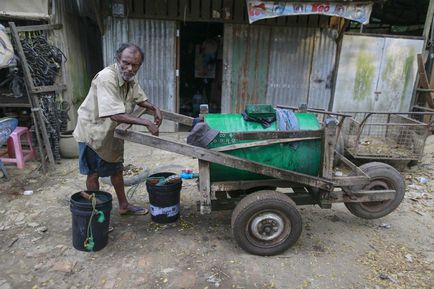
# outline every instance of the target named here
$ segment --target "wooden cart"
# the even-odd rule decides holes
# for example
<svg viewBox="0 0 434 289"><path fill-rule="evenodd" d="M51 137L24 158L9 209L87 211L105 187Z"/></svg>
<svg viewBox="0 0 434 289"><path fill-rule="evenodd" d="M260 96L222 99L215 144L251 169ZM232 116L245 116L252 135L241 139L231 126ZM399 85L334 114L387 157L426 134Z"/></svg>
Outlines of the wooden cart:
<svg viewBox="0 0 434 289"><path fill-rule="evenodd" d="M323 208L331 208L332 203L344 203L351 213L362 218L371 219L383 217L397 208L403 199L405 191L405 183L400 173L389 165L378 162L368 163L358 167L335 150L339 126L334 118L327 117L336 113L321 112L325 117L320 130L244 132L232 132L232 137L238 140L258 140L253 142L236 144L212 149L198 147L127 129L126 125L120 125L115 132L116 137L133 142L196 158L199 162L200 213L206 214L214 210L233 209L231 224L233 235L239 246L249 253L260 255L273 255L281 253L292 246L298 239L302 230L302 220L296 205L316 204ZM321 150L322 162L319 176L313 176L283 169L229 155L223 151L229 150L302 140L321 139ZM210 162L271 177L272 179L248 181L230 181L210 182ZM164 119L191 126L194 118L163 111ZM333 171L334 158L338 158L352 171L347 176L334 176ZM276 192L277 187L284 188L293 188L291 193ZM341 115L341 124L346 115Z"/></svg>

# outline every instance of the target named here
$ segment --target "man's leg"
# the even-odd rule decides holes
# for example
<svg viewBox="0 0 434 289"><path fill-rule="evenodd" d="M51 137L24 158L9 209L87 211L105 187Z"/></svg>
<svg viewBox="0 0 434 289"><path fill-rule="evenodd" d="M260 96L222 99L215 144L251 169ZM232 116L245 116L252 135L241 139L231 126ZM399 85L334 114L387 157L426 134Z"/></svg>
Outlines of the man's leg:
<svg viewBox="0 0 434 289"><path fill-rule="evenodd" d="M119 171L112 175L111 176L111 182L115 190L118 199L119 205L119 213L122 215L126 214L143 215L148 213L147 209L140 206L133 205L129 203L126 197L124 185L123 175L123 171Z"/></svg>
<svg viewBox="0 0 434 289"><path fill-rule="evenodd" d="M111 182L115 190L118 199L119 205L119 210L121 214L127 211L128 207L128 202L125 193L124 183L123 176L123 171L119 171L117 172L111 176Z"/></svg>
<svg viewBox="0 0 434 289"><path fill-rule="evenodd" d="M90 191L99 191L99 178L97 173L91 173L87 175L86 184L87 190Z"/></svg>

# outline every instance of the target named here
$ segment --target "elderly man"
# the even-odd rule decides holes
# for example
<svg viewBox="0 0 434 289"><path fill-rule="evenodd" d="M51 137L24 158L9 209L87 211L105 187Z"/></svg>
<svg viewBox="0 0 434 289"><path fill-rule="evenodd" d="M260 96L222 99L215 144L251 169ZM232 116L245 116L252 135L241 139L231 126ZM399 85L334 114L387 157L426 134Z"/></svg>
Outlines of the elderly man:
<svg viewBox="0 0 434 289"><path fill-rule="evenodd" d="M119 211L120 215L131 214L144 215L149 211L143 207L130 204L126 198L123 177L123 166L124 144L123 140L114 137L114 129L121 123L141 125L145 126L151 134L158 136L162 118L159 108L150 103L142 89L134 78L143 61L143 52L136 44L128 43L120 46L116 53L116 63L105 68L96 75L92 81L90 89L87 96L79 108L77 125L74 131L74 136L79 144L80 157L79 161L80 173L87 175L86 186L88 191L99 190L99 177L109 176L116 192L119 204ZM154 122L131 115L136 104L149 110L154 114Z"/></svg>

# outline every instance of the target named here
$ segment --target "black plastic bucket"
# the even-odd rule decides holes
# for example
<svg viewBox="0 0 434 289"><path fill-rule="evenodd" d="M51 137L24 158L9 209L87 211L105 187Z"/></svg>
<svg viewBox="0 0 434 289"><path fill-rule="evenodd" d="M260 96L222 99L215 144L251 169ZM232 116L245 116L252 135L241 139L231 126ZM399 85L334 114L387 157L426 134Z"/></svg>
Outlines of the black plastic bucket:
<svg viewBox="0 0 434 289"><path fill-rule="evenodd" d="M92 212L92 202L82 197L79 192L72 195L70 201L70 208L72 215L72 239L74 248L81 251L90 251L85 248L84 243L87 237L87 232L88 226ZM97 222L98 217L95 213L93 217L91 227L93 236L94 246L93 251L98 251L104 248L108 242L108 233L110 221L110 214L112 207L112 198L111 194L103 191L84 191L89 194L95 193L96 197L102 202L96 205L95 209L104 213L105 220L101 223Z"/></svg>
<svg viewBox="0 0 434 289"><path fill-rule="evenodd" d="M147 190L149 195L150 210L151 216L151 220L158 223L168 223L176 221L179 217L180 213L180 193L182 186L182 180L177 183L158 186L156 185L152 185L147 182L146 183ZM151 175L150 174L149 178L158 177L162 177L166 178L176 174L167 172L163 172Z"/></svg>

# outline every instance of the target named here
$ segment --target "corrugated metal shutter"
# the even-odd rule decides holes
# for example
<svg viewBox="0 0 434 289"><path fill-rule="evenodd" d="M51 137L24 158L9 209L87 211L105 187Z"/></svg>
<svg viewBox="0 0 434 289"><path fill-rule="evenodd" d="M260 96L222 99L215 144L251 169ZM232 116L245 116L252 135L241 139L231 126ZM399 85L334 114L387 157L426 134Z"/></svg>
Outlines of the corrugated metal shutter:
<svg viewBox="0 0 434 289"><path fill-rule="evenodd" d="M152 103L163 109L171 111L175 111L176 107L176 83L175 79L176 47L176 22L163 20L134 19L118 18L108 17L107 30L103 38L103 43L104 61L105 65L109 65L114 62L115 51L122 42L133 42L142 48L145 54L143 63L137 75L139 83L149 98ZM172 124L164 130L173 130L174 126Z"/></svg>
<svg viewBox="0 0 434 289"><path fill-rule="evenodd" d="M246 103L261 103L280 104L298 106L303 103L307 103L309 107L328 108L331 92L331 78L335 59L336 47L334 30L309 27L287 27L244 25L225 25L224 73L223 80L222 112L240 112Z"/></svg>
<svg viewBox="0 0 434 289"><path fill-rule="evenodd" d="M416 55L423 51L423 39L385 37L381 35L376 36L370 35L345 34L343 39L337 76L333 110L349 112L354 111L409 111L411 103L412 94L417 72L417 66Z"/></svg>

